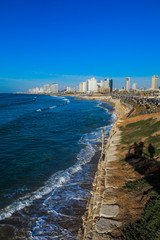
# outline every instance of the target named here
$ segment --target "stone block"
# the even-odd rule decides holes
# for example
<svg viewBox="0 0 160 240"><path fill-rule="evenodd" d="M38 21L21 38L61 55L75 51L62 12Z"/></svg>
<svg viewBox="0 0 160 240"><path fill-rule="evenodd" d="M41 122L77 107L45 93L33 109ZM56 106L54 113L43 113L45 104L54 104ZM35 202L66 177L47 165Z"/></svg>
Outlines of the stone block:
<svg viewBox="0 0 160 240"><path fill-rule="evenodd" d="M96 231L99 233L106 233L112 230L121 226L121 222L116 220L104 218L105 217L100 217L97 222L95 226Z"/></svg>
<svg viewBox="0 0 160 240"><path fill-rule="evenodd" d="M119 206L116 204L103 204L101 207L100 211L100 215L101 217L105 217L112 218L117 216L119 212Z"/></svg>

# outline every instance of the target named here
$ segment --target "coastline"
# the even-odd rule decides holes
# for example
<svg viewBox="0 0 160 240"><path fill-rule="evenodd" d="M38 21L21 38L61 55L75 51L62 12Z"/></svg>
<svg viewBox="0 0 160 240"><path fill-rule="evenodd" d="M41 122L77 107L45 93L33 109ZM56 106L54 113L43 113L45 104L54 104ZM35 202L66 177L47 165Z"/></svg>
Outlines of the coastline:
<svg viewBox="0 0 160 240"><path fill-rule="evenodd" d="M62 225L66 230L65 234L70 234L69 231L74 235L75 239L79 228L81 225L81 218L86 208L86 204L89 197L86 198L84 191L86 187L86 195L90 197L90 192L92 188L92 184L97 167L101 152L101 144L97 142L95 136L96 152L92 158L91 162L84 164L84 171L77 172L77 177L73 183L73 187L70 181L68 184L70 187L70 192L73 191L75 195L72 201L74 209L72 208L71 204L66 201L66 205L61 201L62 206L63 210L67 212L67 214L62 216L57 214L56 211L47 212L50 208L50 204L56 202L56 197L50 201L49 194L45 197L41 200L35 199L34 203L30 205L30 198L25 202L23 200L23 206L19 204L21 204L21 198L19 202L14 202L17 204L13 206L14 213L9 210L12 215L3 219L2 218L0 229L0 239L4 235L7 240L7 232L11 229L11 235L15 233L18 239L19 236L29 238L31 231L33 225L36 230L33 236L38 235L38 231L42 229L42 228L39 224L43 218L47 221L43 223L43 233L45 236L45 232L51 223L52 222L48 222L51 216L59 220ZM73 209L74 210L74 215L73 219L69 218L69 222L67 215L71 207L72 210L69 212L73 213ZM64 186L62 191L62 200L65 200L64 191L66 187ZM78 194L79 188L81 194L82 192L82 197L78 199ZM62 183L65 182L64 174L63 176L60 176L60 180L62 179ZM89 102L90 105L95 104L97 110L98 108L97 102L93 103ZM90 158L93 152L92 147L91 150L88 154ZM100 112L104 113L104 117L106 115L105 111L101 109ZM41 207L43 201L48 204ZM77 193L73 190L75 185L77 189ZM101 133L99 128L99 136L101 141ZM25 203L29 204L25 207L23 207ZM36 228L34 224L36 218ZM81 189L78 187L78 183L80 185ZM18 219L16 223L15 221L16 217ZM84 161L87 157L85 154ZM84 153L86 153L86 149L84 149ZM22 206L22 209L17 209L20 207ZM66 239L70 237L66 235ZM37 113L40 115L41 111ZM79 181L80 178L83 181ZM37 211L38 208L41 211ZM94 121L94 116L92 120ZM67 173L66 177L69 175ZM83 145L86 146L86 143ZM70 195L67 196L70 198ZM53 185L53 181L51 184ZM31 199L33 199L33 195ZM42 111L43 114L43 108ZM48 184L47 187L48 190ZM39 197L39 191L38 194ZM25 225L25 227L22 226Z"/></svg>
<svg viewBox="0 0 160 240"><path fill-rule="evenodd" d="M83 217L83 224L78 233L77 239L82 240L94 240L133 239L159 239L159 227L160 219L158 214L160 207L159 202L160 196L159 192L160 186L160 150L159 146L160 132L160 115L157 113L152 114L135 116L127 119L127 110L129 113L131 109L116 99L109 99L115 106L115 113L117 118L110 132L108 140L105 149L104 158L99 159L97 172L96 172L91 193L91 197L87 205L87 209ZM133 149L133 144L138 144L139 147L142 142L143 144L142 154L136 153L138 147ZM155 155L151 157L148 145L152 145L155 150Z"/></svg>
<svg viewBox="0 0 160 240"><path fill-rule="evenodd" d="M119 99L113 99L110 97L84 97L84 99L97 100L104 101L109 103L114 107L114 111L116 118L114 125L110 131L106 146L105 145L104 160L100 157L98 164L97 171L93 182L90 201L88 201L86 211L82 218L83 222L83 226L79 229L78 238L80 240L86 240L93 239L97 240L104 239L112 239L109 233L113 230L121 226L121 221L117 218L116 218L119 214L119 207L117 203L117 197L114 191L117 187L115 182L120 180L115 178L117 173L118 175L117 166L114 166L114 163L117 158L117 147L115 147L119 144L121 137L121 132L117 127L119 123L122 123L130 109L121 103ZM110 183L110 178L114 178L117 180ZM115 174L111 174L114 170Z"/></svg>

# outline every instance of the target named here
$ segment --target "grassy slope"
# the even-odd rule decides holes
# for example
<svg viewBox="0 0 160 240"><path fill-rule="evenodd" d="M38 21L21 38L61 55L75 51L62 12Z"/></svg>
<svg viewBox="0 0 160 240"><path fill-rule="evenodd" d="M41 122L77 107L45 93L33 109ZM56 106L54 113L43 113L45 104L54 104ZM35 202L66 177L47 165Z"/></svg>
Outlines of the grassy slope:
<svg viewBox="0 0 160 240"><path fill-rule="evenodd" d="M149 159L149 164L147 157L141 157L144 159L135 159L135 162L139 162L134 164L134 155L128 160L126 157L126 161L131 162L137 172L141 168L145 169L146 167L146 172L144 171L141 179L133 182L129 182L123 187L124 191L139 193L140 192L147 195L148 199L148 203L145 207L144 213L140 221L138 221L134 224L126 226L126 228L122 230L122 239L134 240L135 239L143 239L149 240L153 239L156 240L160 239L160 185L159 187L160 179L160 172L158 163L159 159L153 160ZM155 119L149 118L149 119L131 123L124 127L120 127L123 133L122 139L123 149L127 151L128 148L135 142L139 143L140 141L144 141L144 152L148 154L147 146L151 142L155 149L155 157L160 154L160 122Z"/></svg>

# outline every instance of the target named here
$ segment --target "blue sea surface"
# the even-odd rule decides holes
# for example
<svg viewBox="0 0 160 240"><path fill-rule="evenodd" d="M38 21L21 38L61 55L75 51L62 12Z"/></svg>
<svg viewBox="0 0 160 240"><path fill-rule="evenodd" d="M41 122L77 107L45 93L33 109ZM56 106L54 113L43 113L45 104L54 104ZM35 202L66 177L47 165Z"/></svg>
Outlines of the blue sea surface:
<svg viewBox="0 0 160 240"><path fill-rule="evenodd" d="M13 219L17 213L21 221L30 221L30 225L25 228L24 236L33 239L75 239L75 231L69 226L67 226L68 218L70 218L70 222L74 221L77 214L76 210L79 205L84 208L83 200L85 203L89 196L89 191L86 183L93 181L93 176L91 177L90 172L97 162L93 158L101 141L101 129L106 126L106 136L111 128L114 120L112 112L113 110L109 104L96 101L80 101L75 98L71 97L40 95L14 94L0 94L0 194L0 220ZM49 238L47 237L49 233L53 233ZM18 227L13 226L15 232Z"/></svg>

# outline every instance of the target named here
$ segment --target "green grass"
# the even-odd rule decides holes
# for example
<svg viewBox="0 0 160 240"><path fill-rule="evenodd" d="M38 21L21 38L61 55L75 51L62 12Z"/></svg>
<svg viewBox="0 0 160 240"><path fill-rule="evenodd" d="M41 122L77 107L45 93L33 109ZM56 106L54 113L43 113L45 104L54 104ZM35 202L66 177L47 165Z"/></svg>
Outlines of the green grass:
<svg viewBox="0 0 160 240"><path fill-rule="evenodd" d="M147 194L149 198L148 202L145 208L142 218L134 224L128 226L122 230L122 239L131 240L144 240L142 239L149 240L159 240L160 238L160 201L159 186L156 186L149 190ZM130 191L134 192L138 190L142 190L143 192L143 189L151 184L152 184L156 181L158 184L160 176L158 172L157 174L150 176L146 179L142 179L138 181L132 182L128 182L124 188L123 186L123 189L127 189ZM154 178L152 179L148 180L150 179L148 178Z"/></svg>
<svg viewBox="0 0 160 240"><path fill-rule="evenodd" d="M123 239L130 240L144 240L142 239L149 240L159 240L160 238L160 195L153 193L153 189L151 194L150 192L151 196L153 194L147 204L143 215L141 220L136 222L134 225L131 225L126 228L122 230L122 235Z"/></svg>
<svg viewBox="0 0 160 240"><path fill-rule="evenodd" d="M150 185L147 181L147 180L143 178L143 179L136 181L132 182L132 181L127 182L125 186L124 185L123 189L126 189L130 191L136 191L141 190L146 187Z"/></svg>
<svg viewBox="0 0 160 240"><path fill-rule="evenodd" d="M127 145L128 147L134 143L135 142L139 143L143 138L145 138L144 143L146 144L150 143L154 146L155 150L155 155L159 155L160 153L160 135L154 136L150 136L154 133L158 131L160 131L160 121L156 121L155 119L150 118L146 120L142 120L137 122L131 123L125 126L120 128L122 132L122 138L121 143ZM143 151L147 153L147 149L145 150Z"/></svg>
<svg viewBox="0 0 160 240"><path fill-rule="evenodd" d="M140 180L127 182L125 186L121 189L133 193L133 195L139 194L140 191L142 195L144 194L148 194L148 202L145 207L144 212L141 219L132 225L128 225L125 229L122 230L122 234L121 238L128 240L160 240L160 174L157 170L153 173ZM160 134L153 137L153 133L160 131L160 121L156 121L155 119L149 118L149 119L136 122L129 124L125 127L121 127L122 135L122 139L121 143L125 145L122 150L127 149L135 142L139 143L140 141L144 141L144 147L143 151L148 154L148 144L150 143L154 146L155 150L155 156L158 156L160 153ZM146 187L150 187L151 189L146 191ZM146 164L153 164L152 162ZM123 158L122 164L124 160Z"/></svg>

